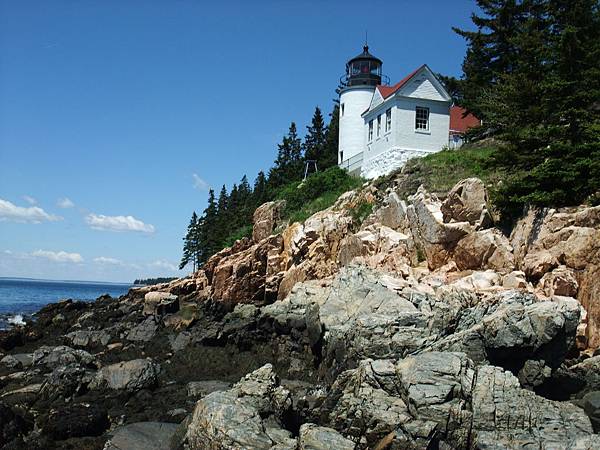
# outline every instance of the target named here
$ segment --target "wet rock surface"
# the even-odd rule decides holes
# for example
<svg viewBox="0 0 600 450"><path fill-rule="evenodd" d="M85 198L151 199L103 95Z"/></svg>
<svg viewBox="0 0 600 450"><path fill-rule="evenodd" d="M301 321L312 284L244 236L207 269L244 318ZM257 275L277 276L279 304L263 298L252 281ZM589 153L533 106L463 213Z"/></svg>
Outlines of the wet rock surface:
<svg viewBox="0 0 600 450"><path fill-rule="evenodd" d="M0 333L0 448L61 449L436 449L539 448L600 449L599 428L600 357L589 344L597 341L597 235L600 219L597 208L528 213L508 237L491 226L484 185L468 179L453 190L444 202L421 189L405 200L392 191L376 192L372 186L342 196L334 206L280 232L278 205L268 205L256 213L256 234L213 256L195 275L166 284L137 288L118 299L103 296L92 303L64 301L46 306L25 326ZM364 202L375 202L374 212L362 223L356 223L347 211Z"/></svg>

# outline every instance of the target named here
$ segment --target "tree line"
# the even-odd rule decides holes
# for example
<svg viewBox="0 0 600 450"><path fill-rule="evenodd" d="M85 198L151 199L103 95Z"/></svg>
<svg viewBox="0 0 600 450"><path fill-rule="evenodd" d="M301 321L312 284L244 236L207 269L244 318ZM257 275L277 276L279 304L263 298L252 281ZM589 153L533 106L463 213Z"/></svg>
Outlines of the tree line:
<svg viewBox="0 0 600 450"><path fill-rule="evenodd" d="M520 214L525 203L546 206L572 205L587 201L596 205L600 199L600 4L597 0L476 0L481 14L473 14L472 21L476 30L453 29L467 41L467 52L462 66L464 74L461 79L444 78L457 103L483 120L483 126L472 132L475 138L495 136L503 143L490 164L504 168L509 175L495 193L495 202L505 217L514 218Z"/></svg>
<svg viewBox="0 0 600 450"><path fill-rule="evenodd" d="M246 175L228 191L224 184L217 197L213 189L209 189L207 206L200 216L193 212L184 238L183 253L179 268L182 269L190 263L194 271L211 256L244 236L249 236L252 231L252 217L255 209L263 203L274 199L278 191L285 186L303 180L306 161L315 161L319 172L337 164L338 134L338 107L336 103L331 113L329 124L326 125L321 110L317 106L303 140L299 137L296 125L293 121L278 147L277 156L267 174L260 170L251 186Z"/></svg>

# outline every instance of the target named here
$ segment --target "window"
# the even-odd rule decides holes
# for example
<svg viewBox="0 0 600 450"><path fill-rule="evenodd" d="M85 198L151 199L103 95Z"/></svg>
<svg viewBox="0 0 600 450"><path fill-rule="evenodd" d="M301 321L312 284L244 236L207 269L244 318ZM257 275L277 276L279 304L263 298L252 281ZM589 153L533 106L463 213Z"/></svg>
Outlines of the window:
<svg viewBox="0 0 600 450"><path fill-rule="evenodd" d="M343 102L341 105L341 115L343 118L344 114L345 106Z"/></svg>
<svg viewBox="0 0 600 450"><path fill-rule="evenodd" d="M385 131L387 132L391 130L391 124L392 126L391 117L391 108L386 111L386 118Z"/></svg>
<svg viewBox="0 0 600 450"><path fill-rule="evenodd" d="M420 130L429 131L429 108L420 107L416 107L416 113L415 130Z"/></svg>
<svg viewBox="0 0 600 450"><path fill-rule="evenodd" d="M370 143L373 139L373 120L371 120L369 121L368 130L368 140Z"/></svg>
<svg viewBox="0 0 600 450"><path fill-rule="evenodd" d="M379 137L381 132L381 116L380 114L377 118L377 137Z"/></svg>

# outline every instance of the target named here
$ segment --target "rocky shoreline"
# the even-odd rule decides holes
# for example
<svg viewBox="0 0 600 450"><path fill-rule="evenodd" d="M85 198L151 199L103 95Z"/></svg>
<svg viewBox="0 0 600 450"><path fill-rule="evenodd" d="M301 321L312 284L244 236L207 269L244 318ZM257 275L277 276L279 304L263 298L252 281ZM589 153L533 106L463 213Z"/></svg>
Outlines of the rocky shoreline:
<svg viewBox="0 0 600 450"><path fill-rule="evenodd" d="M191 277L156 286L135 288L120 298L101 297L92 303L69 301L48 305L36 314L35 322L0 333L0 446L9 449L324 449L409 449L600 448L600 398L599 309L600 208L529 211L508 236L494 228L483 184L474 178L459 183L442 201L420 188L407 202L400 199L393 184L385 188L370 185L342 196L336 205L309 218L304 224L278 224L278 203L265 204L256 211L253 238L243 240L213 257ZM373 214L358 224L351 211L365 201L374 204Z"/></svg>

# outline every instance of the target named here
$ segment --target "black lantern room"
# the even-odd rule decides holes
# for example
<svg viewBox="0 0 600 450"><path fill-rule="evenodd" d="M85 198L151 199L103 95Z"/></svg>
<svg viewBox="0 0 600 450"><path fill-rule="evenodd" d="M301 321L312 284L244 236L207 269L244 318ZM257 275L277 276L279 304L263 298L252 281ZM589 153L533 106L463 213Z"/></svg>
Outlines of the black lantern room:
<svg viewBox="0 0 600 450"><path fill-rule="evenodd" d="M378 58L369 53L369 49L368 45L364 45L362 53L349 60L346 65L346 74L340 79L340 88L363 85L374 86L382 84L382 61Z"/></svg>

